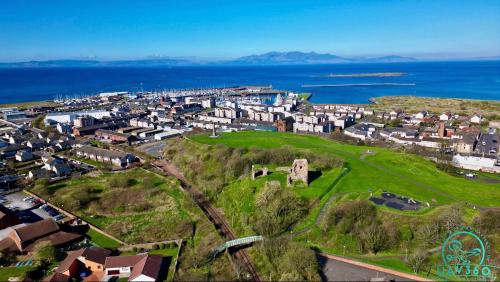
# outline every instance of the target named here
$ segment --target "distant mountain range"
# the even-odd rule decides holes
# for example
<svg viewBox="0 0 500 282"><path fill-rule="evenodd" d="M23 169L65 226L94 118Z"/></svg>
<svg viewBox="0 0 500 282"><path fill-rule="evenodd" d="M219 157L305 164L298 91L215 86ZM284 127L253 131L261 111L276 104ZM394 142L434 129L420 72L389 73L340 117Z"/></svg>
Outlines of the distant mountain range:
<svg viewBox="0 0 500 282"><path fill-rule="evenodd" d="M55 60L0 63L0 68L24 68L79 67L142 67L187 66L214 65L238 65L242 66L247 65L300 65L323 64L356 63L382 63L405 62L413 62L418 60L414 58L391 55L389 56L362 58L350 58L342 57L331 54L324 54L313 52L295 52L269 52L264 54L245 56L230 60L201 60L194 57L182 58L152 58L136 60L115 60L111 61L91 60ZM487 57L491 60L498 60L500 57ZM478 60L484 60L487 58L478 58Z"/></svg>
<svg viewBox="0 0 500 282"><path fill-rule="evenodd" d="M370 63L393 62L407 62L416 61L415 58L396 56L391 56L368 58L347 58L338 56L331 54L322 54L314 52L305 53L303 52L270 52L264 54L247 56L236 59L229 62L231 64L254 65L283 65L306 64L327 64L350 63Z"/></svg>

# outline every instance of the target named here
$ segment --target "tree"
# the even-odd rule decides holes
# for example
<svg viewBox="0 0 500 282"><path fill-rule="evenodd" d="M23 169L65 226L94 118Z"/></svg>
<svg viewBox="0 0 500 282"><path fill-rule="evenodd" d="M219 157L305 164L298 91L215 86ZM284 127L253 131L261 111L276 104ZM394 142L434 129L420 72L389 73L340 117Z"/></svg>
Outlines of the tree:
<svg viewBox="0 0 500 282"><path fill-rule="evenodd" d="M462 225L463 221L462 219L463 215L463 211L462 210L459 206L455 205L453 205L445 210L438 218L441 227L445 233L449 233L456 227Z"/></svg>
<svg viewBox="0 0 500 282"><path fill-rule="evenodd" d="M418 249L418 250L409 256L406 262L413 270L415 274L417 273L427 264L429 256L426 250Z"/></svg>
<svg viewBox="0 0 500 282"><path fill-rule="evenodd" d="M320 280L318 273L319 269L315 253L311 250L303 246L296 242L290 242L287 251L283 257L280 265L280 269L285 273L289 273L290 274L295 273L300 275L301 279L298 280L316 281ZM294 274L293 278L296 278L295 274Z"/></svg>
<svg viewBox="0 0 500 282"><path fill-rule="evenodd" d="M367 227L362 229L359 235L359 238L361 242L363 249L366 249L375 254L382 250L386 247L386 242L388 241L388 237L385 229L381 226L379 222L374 222Z"/></svg>
<svg viewBox="0 0 500 282"><path fill-rule="evenodd" d="M440 236L440 232L439 223L437 220L433 220L433 221L427 224L423 224L417 231L417 238L418 238L423 241L423 246L431 246L436 243L435 242L439 240Z"/></svg>
<svg viewBox="0 0 500 282"><path fill-rule="evenodd" d="M51 263L57 260L57 255L58 257L57 251L53 245L48 241L42 241L35 246L34 249L35 258L40 262L44 262Z"/></svg>
<svg viewBox="0 0 500 282"><path fill-rule="evenodd" d="M297 271L294 271L290 272L284 272L282 273L280 278L279 281L304 281L304 279Z"/></svg>

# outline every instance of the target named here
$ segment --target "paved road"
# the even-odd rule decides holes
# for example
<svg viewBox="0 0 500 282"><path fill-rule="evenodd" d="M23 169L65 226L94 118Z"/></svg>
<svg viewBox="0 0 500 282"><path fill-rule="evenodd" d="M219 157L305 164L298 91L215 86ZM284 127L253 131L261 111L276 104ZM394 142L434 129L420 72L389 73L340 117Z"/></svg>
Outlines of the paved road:
<svg viewBox="0 0 500 282"><path fill-rule="evenodd" d="M409 274L396 271L347 259L326 254L319 253L317 256L322 272L322 278L327 281L431 281L426 279Z"/></svg>
<svg viewBox="0 0 500 282"><path fill-rule="evenodd" d="M167 174L168 174L177 178L181 183L181 187L190 195L221 234L228 240L233 240L237 238L224 218L214 209L210 203L202 193L188 183L188 182L180 170L176 166L169 162L165 161L157 161L152 164ZM242 249L239 249L234 252L236 258L246 266L248 272L254 281L261 281L255 266L250 259L246 251Z"/></svg>

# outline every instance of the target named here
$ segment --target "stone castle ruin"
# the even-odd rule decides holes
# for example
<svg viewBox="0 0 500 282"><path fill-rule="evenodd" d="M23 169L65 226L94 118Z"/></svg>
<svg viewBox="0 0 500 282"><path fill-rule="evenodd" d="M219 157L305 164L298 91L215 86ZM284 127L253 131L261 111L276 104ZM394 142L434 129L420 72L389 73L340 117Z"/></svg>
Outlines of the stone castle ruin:
<svg viewBox="0 0 500 282"><path fill-rule="evenodd" d="M307 159L295 159L293 163L291 168L289 169L289 173L287 177L287 185L290 186L296 181L299 180L303 182L307 187L308 185L308 163Z"/></svg>

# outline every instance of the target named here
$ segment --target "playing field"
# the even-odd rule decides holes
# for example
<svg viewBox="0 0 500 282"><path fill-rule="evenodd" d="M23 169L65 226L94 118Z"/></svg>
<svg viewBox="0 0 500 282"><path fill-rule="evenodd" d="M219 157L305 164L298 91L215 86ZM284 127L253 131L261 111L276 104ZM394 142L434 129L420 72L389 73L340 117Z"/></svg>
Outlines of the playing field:
<svg viewBox="0 0 500 282"><path fill-rule="evenodd" d="M343 144L316 136L257 131L238 132L222 134L219 138L210 138L206 135L196 135L191 138L199 142L209 144L223 144L233 147L249 147L272 148L288 145L303 149L308 149L319 154L332 154L343 158L350 170L335 186L336 193L354 195L360 198L369 198L371 192L377 194L386 191L413 198L424 203L428 202L431 207L439 205L454 203L465 203L478 207L489 207L500 206L500 185L470 180L450 175L437 169L434 163L419 156L395 152L389 149Z"/></svg>

